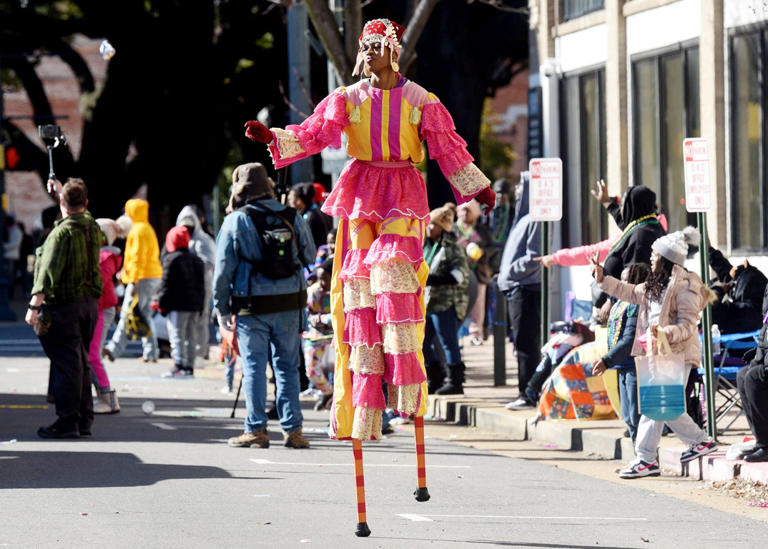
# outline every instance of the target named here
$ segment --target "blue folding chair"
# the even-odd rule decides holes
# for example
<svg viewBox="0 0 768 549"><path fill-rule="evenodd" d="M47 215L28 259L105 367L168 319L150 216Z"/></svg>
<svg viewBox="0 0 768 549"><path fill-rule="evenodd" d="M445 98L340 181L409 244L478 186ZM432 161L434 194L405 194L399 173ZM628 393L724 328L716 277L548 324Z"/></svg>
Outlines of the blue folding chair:
<svg viewBox="0 0 768 549"><path fill-rule="evenodd" d="M757 347L760 330L752 332L723 334L717 339L713 339L713 344L719 342L721 347L720 354L713 357L715 385L716 393L722 397L722 402L715 408L715 416L717 425L735 407L739 409L739 413L734 416L725 427L718 430L718 434L722 434L726 430L736 421L743 412L741 400L736 381L738 373L746 364L741 357L742 353L734 357L734 351L746 351ZM700 366L698 370L700 375L705 376L704 368Z"/></svg>

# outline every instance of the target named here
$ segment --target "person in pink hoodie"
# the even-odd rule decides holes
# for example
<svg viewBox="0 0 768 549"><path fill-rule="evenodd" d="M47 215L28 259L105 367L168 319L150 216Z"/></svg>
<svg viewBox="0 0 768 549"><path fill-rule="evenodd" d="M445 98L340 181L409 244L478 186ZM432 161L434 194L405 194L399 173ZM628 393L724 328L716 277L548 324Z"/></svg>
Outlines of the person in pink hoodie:
<svg viewBox="0 0 768 549"><path fill-rule="evenodd" d="M121 411L115 389L111 387L108 375L101 359L101 351L104 345L107 333L114 320L118 301L114 286L114 278L122 265L122 258L119 248L112 246L119 232L119 227L114 220L103 218L95 220L104 234L105 245L101 247L99 258L100 269L103 282L102 294L98 302L98 318L91 341L89 351L89 360L93 373L92 379L97 392L97 398L94 404L94 414L113 414Z"/></svg>

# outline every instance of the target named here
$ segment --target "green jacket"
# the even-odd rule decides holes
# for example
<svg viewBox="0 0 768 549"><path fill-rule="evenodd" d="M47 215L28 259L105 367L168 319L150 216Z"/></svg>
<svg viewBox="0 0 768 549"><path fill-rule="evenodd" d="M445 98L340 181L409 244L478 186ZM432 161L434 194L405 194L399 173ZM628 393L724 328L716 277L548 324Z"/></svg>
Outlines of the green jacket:
<svg viewBox="0 0 768 549"><path fill-rule="evenodd" d="M46 297L44 301L45 305L56 305L70 303L84 297L100 297L102 292L102 281L99 262L99 252L102 242L102 232L88 211L78 214L74 214L57 221L43 244L37 249L32 294L44 293Z"/></svg>
<svg viewBox="0 0 768 549"><path fill-rule="evenodd" d="M469 268L465 250L456 242L456 237L452 232L443 231L436 243L426 238L424 248L424 256L430 268L430 278L428 278L425 293L426 308L428 313L439 313L454 307L459 321L466 316L468 305L468 286Z"/></svg>

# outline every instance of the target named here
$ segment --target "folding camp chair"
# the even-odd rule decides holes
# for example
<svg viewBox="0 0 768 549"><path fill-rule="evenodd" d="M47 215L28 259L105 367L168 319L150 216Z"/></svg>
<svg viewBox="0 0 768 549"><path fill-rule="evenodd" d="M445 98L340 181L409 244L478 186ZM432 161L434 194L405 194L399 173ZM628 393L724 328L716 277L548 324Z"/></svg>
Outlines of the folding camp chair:
<svg viewBox="0 0 768 549"><path fill-rule="evenodd" d="M714 373L716 393L720 395L722 401L715 409L716 424L720 423L733 408L738 408L739 412L732 418L726 426L719 429L717 434L721 434L726 430L744 413L736 382L738 371L746 365L740 355L745 351L757 347L760 329L753 332L726 334L721 335L719 340L713 340L713 344L719 342L721 346L720 354L714 356ZM698 371L703 377L705 373L703 367L699 367ZM738 356L734 356L734 351L742 351Z"/></svg>

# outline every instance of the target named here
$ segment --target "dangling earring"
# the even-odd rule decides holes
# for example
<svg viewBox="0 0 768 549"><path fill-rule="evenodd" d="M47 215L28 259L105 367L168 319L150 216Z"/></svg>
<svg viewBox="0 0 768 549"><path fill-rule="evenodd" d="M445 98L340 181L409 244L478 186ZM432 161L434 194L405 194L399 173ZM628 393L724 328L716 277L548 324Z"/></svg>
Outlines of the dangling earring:
<svg viewBox="0 0 768 549"><path fill-rule="evenodd" d="M399 72L399 65L396 61L392 61L391 64L391 66L394 72Z"/></svg>

